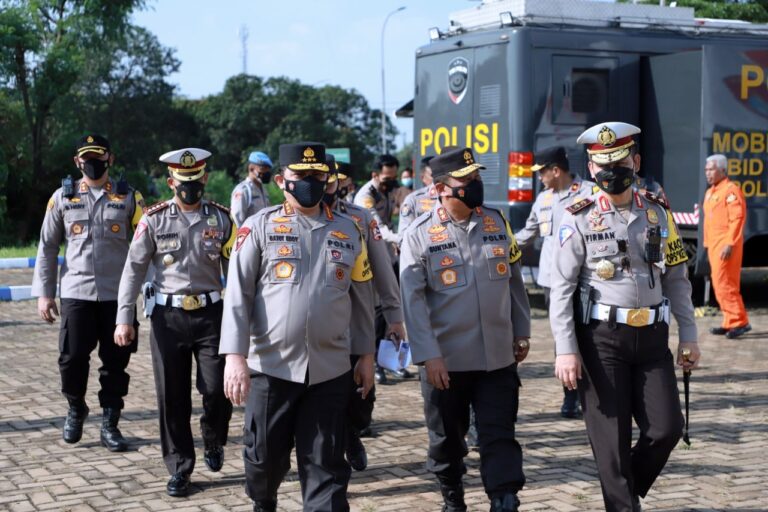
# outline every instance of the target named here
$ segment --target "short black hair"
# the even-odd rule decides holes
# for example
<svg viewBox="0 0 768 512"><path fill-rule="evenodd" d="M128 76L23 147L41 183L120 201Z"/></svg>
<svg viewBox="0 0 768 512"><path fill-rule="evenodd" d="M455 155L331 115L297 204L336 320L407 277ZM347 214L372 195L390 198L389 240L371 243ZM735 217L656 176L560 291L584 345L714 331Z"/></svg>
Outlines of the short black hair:
<svg viewBox="0 0 768 512"><path fill-rule="evenodd" d="M421 159L421 165L420 163L421 169L423 169L429 166L430 161L435 157L433 156L427 156Z"/></svg>
<svg viewBox="0 0 768 512"><path fill-rule="evenodd" d="M394 156L390 154L383 154L378 157L375 165L376 169L380 171L385 166L392 166L399 167L400 164L398 159Z"/></svg>

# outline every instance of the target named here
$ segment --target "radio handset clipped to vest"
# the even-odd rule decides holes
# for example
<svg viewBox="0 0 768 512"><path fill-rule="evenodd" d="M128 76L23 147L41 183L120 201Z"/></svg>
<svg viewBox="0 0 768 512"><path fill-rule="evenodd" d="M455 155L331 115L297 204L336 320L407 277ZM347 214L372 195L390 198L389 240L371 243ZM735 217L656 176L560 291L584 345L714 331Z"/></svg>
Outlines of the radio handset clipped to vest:
<svg viewBox="0 0 768 512"><path fill-rule="evenodd" d="M62 196L70 200L75 195L74 186L74 181L70 174L66 176L66 177L62 179L61 185L62 189Z"/></svg>
<svg viewBox="0 0 768 512"><path fill-rule="evenodd" d="M646 233L645 249L644 251L645 259L649 266L649 271L650 287L655 288L655 281L653 269L654 264L659 263L663 260L661 245L662 239L660 226L652 226L647 228Z"/></svg>

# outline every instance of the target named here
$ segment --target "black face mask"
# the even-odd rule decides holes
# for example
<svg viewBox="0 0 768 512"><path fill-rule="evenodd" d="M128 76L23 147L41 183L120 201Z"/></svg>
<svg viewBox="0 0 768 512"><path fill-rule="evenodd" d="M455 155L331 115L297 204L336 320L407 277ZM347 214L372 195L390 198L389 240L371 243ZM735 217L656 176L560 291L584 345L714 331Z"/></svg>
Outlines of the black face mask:
<svg viewBox="0 0 768 512"><path fill-rule="evenodd" d="M379 185L379 191L384 194L387 194L393 190L399 187L399 183L395 180L385 179L381 179Z"/></svg>
<svg viewBox="0 0 768 512"><path fill-rule="evenodd" d="M258 175L260 180L263 184L267 184L271 181L272 175L271 171L267 171Z"/></svg>
<svg viewBox="0 0 768 512"><path fill-rule="evenodd" d="M481 206L484 200L484 190L483 183L476 179L470 182L466 185L462 187L450 187L452 191L452 196L462 201L468 208L472 209Z"/></svg>
<svg viewBox="0 0 768 512"><path fill-rule="evenodd" d="M634 176L634 169L629 167L616 166L608 169L603 169L595 174L596 183L600 189L609 194L614 195L620 194L627 190L632 184Z"/></svg>
<svg viewBox="0 0 768 512"><path fill-rule="evenodd" d="M188 182L182 182L175 187L177 196L184 203L188 205L193 205L200 201L204 193L205 185L199 181L190 181Z"/></svg>
<svg viewBox="0 0 768 512"><path fill-rule="evenodd" d="M293 196L301 206L307 208L315 206L322 200L325 192L326 182L320 180L312 176L308 176L300 180L291 180L285 179L285 190Z"/></svg>
<svg viewBox="0 0 768 512"><path fill-rule="evenodd" d="M349 187L343 187L338 189L338 195L340 198L344 198L348 195L349 191Z"/></svg>
<svg viewBox="0 0 768 512"><path fill-rule="evenodd" d="M324 192L322 201L329 207L332 207L336 199L337 195L336 193L325 193Z"/></svg>
<svg viewBox="0 0 768 512"><path fill-rule="evenodd" d="M101 178L107 170L108 166L108 162L96 159L88 159L83 162L82 172L89 178L93 180L97 180Z"/></svg>

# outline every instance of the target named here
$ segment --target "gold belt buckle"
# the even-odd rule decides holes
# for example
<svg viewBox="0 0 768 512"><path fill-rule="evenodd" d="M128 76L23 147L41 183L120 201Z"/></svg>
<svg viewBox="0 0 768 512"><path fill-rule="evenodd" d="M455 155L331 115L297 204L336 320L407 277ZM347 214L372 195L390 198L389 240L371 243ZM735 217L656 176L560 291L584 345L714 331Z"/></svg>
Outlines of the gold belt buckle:
<svg viewBox="0 0 768 512"><path fill-rule="evenodd" d="M640 309L630 309L627 314L627 324L634 327L638 327L647 326L650 316L650 308L642 308Z"/></svg>
<svg viewBox="0 0 768 512"><path fill-rule="evenodd" d="M189 311L196 310L202 307L202 302L199 297L200 296L194 295L185 295L182 299L182 310Z"/></svg>

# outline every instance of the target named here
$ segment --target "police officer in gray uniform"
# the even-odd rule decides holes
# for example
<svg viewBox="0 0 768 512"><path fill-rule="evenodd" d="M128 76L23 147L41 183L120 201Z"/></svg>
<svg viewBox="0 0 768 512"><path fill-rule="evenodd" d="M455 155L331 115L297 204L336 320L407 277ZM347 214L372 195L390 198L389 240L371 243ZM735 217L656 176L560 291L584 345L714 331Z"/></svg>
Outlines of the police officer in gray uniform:
<svg viewBox="0 0 768 512"><path fill-rule="evenodd" d="M347 215L355 221L363 236L369 257L371 268L375 276L373 280L374 289L379 297L383 316L387 323L386 336L401 340L405 338L402 310L400 304L400 288L391 263L386 245L375 220L368 210L338 198L339 176L338 165L332 155L327 155L327 162L331 170L323 200L333 211ZM364 400L353 385L347 415L349 423L346 446L346 457L353 469L360 472L367 467L367 454L360 438L362 433L370 430L375 399L375 386ZM350 335L352 339L369 333L365 331L361 333L353 331ZM353 368L359 357L353 354L351 360Z"/></svg>
<svg viewBox="0 0 768 512"><path fill-rule="evenodd" d="M524 485L521 448L515 438L519 381L516 364L527 356L530 331L530 311L519 263L521 254L507 221L500 211L483 206L483 187L479 172L483 167L476 163L470 149L445 148L442 154L432 159L431 166L439 201L432 212L421 215L403 234L400 279L404 312L414 362L420 365L421 387L429 436L428 469L437 475L445 502L444 511L465 511L462 477L466 470L463 461L467 448L464 437L468 430L470 404L474 408L479 441L482 482L491 502L491 512L518 511L517 493Z"/></svg>
<svg viewBox="0 0 768 512"><path fill-rule="evenodd" d="M69 403L69 411L63 428L63 438L68 443L76 443L81 439L83 426L89 412L85 399L89 370L90 353L98 346L101 363L99 401L103 411L100 442L111 451L125 451L128 445L117 427L128 389L129 377L125 370L137 345L121 348L112 342L116 314L119 276L129 248L130 236L140 219L144 205L141 194L129 187L124 180L113 182L108 171L115 161L108 140L100 135L87 134L77 142L74 163L83 174L80 181L67 177L49 200L41 231L31 293L38 298L38 312L43 320L53 323L58 312L55 301L57 282L57 257L61 242L66 243L65 255L60 277L61 323L59 338L59 365L63 393Z"/></svg>
<svg viewBox="0 0 768 512"><path fill-rule="evenodd" d="M349 388L353 377L364 399L373 384L373 304L372 275L363 238L353 218L331 211L322 201L329 173L323 144L307 142L281 145L279 153L280 172L274 180L285 193L286 203L265 209L247 220L238 231L236 246L230 263L220 354L226 354L225 393L236 405L245 402L244 457L247 493L254 502L254 511L276 511L278 489L290 466L291 449L295 446L305 510L348 510L347 489L351 471L344 457L346 430L345 414L349 399ZM360 356L352 372L349 355ZM361 333L350 340L349 331Z"/></svg>
<svg viewBox="0 0 768 512"><path fill-rule="evenodd" d="M686 254L676 226L665 203L652 194L642 194L633 188L634 165L630 152L639 129L626 123L608 122L594 126L582 133L577 142L587 144L589 170L602 191L567 208L558 230L550 297L550 320L556 345L556 375L568 389L579 389L588 433L599 472L606 510L610 512L640 511L640 496L644 497L661 471L681 436L683 424L672 355L668 347L669 313L674 314L679 327L678 364L687 369L697 367L700 357L689 282L686 273ZM640 431L637 443L631 447L633 417ZM691 349L690 359L682 358L683 349Z"/></svg>
<svg viewBox="0 0 768 512"><path fill-rule="evenodd" d="M399 185L397 178L398 174L399 161L394 156L386 154L378 157L376 164L377 170L372 172L372 178L359 189L354 199L354 204L361 206L370 210L379 225L380 230L385 241L394 244L399 244L400 239L393 227L393 213L395 209L395 196L393 192ZM391 250L390 254L395 262L396 255Z"/></svg>
<svg viewBox="0 0 768 512"><path fill-rule="evenodd" d="M400 209L398 228L398 233L402 235L405 231L409 224L413 222L422 213L431 211L437 199L432 188L432 180L431 169L428 164L433 157L429 156L422 159L420 173L424 186L416 190L405 198Z"/></svg>
<svg viewBox="0 0 768 512"><path fill-rule="evenodd" d="M262 152L256 151L250 153L248 161L248 176L234 188L231 197L231 213L237 225L242 225L246 218L269 206L270 202L264 186L271 181L273 164L269 156Z"/></svg>
<svg viewBox="0 0 768 512"><path fill-rule="evenodd" d="M168 186L174 190L176 197L150 207L138 225L121 278L118 298L119 307L114 338L119 346L130 346L135 335L133 327L135 303L150 263L155 269L152 288L144 294L147 305L156 304L151 312L151 348L157 398L163 459L171 477L167 485L169 496L182 497L189 493L190 477L195 465L194 443L190 423L192 410L190 377L193 355L197 362L197 388L203 397L203 414L200 421L204 447L204 462L211 471L218 472L222 467L232 405L223 394L224 359L218 355L222 308L222 272L226 273L228 261L235 238L236 228L227 208L202 198L208 176L205 169L210 152L196 148L186 148L163 154L159 160L169 165Z"/></svg>
<svg viewBox="0 0 768 512"><path fill-rule="evenodd" d="M531 170L536 172L545 189L538 194L523 228L514 234L521 249L531 245L539 236L543 241L541 246L537 282L544 292L546 307L549 305L550 278L554 241L552 233L556 233L565 208L598 191L595 184L570 173L567 155L564 147L558 146L543 150L535 155ZM561 415L566 418L575 418L579 416L578 391L564 388L564 399L561 408Z"/></svg>

